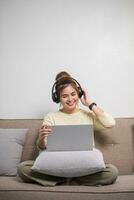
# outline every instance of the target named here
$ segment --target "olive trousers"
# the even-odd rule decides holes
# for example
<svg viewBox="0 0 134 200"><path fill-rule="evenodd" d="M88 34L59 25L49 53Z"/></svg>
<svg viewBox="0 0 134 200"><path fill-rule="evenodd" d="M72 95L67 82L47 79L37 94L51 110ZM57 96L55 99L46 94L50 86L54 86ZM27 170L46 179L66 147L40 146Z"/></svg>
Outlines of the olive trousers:
<svg viewBox="0 0 134 200"><path fill-rule="evenodd" d="M71 178L67 178L55 176L48 175L31 170L32 165L33 167L34 161L32 160L27 160L29 161L25 161L19 164L18 169L18 174L23 181L26 182L33 183L37 183L43 186L47 186L64 185L80 185L93 186L97 186L113 184L116 180L118 175L118 171L116 167L115 166L110 164L106 164L106 168L105 168L100 172L84 176Z"/></svg>

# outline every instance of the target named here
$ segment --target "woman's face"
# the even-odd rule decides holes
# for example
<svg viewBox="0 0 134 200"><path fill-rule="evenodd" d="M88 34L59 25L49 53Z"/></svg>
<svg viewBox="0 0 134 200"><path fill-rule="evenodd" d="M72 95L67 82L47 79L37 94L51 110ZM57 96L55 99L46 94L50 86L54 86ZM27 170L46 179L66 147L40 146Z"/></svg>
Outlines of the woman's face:
<svg viewBox="0 0 134 200"><path fill-rule="evenodd" d="M70 85L67 86L67 87L63 89L60 93L60 101L63 107L62 111L68 113L72 113L76 111L77 111L77 106L79 99L78 94L76 90L77 89L75 89Z"/></svg>

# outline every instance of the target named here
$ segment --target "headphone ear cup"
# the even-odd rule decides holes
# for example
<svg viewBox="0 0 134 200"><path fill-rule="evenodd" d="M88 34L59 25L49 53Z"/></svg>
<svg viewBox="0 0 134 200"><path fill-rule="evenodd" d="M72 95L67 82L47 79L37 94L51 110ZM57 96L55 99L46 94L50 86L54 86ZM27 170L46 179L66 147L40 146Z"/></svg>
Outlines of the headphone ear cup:
<svg viewBox="0 0 134 200"><path fill-rule="evenodd" d="M52 94L52 98L55 103L57 100L56 93L55 92Z"/></svg>
<svg viewBox="0 0 134 200"><path fill-rule="evenodd" d="M56 93L55 91L52 95L52 98L55 103L59 103L59 101Z"/></svg>
<svg viewBox="0 0 134 200"><path fill-rule="evenodd" d="M79 98L81 98L84 93L82 89L79 87L78 86L79 94Z"/></svg>

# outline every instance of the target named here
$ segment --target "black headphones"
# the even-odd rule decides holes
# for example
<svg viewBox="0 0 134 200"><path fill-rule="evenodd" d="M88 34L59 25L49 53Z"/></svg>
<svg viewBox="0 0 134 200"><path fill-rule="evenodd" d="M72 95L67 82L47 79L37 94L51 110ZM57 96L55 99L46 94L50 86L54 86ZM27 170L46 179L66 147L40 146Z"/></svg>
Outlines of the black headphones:
<svg viewBox="0 0 134 200"><path fill-rule="evenodd" d="M73 83L75 83L78 89L79 93L79 95L78 93L80 99L84 92L85 91L83 91L81 86L77 80L73 78L69 77L65 78L64 76L64 79L60 78L62 79L58 80L53 84L52 89L52 98L53 102L58 103L60 102L60 100L57 95L56 87L60 86L61 85Z"/></svg>

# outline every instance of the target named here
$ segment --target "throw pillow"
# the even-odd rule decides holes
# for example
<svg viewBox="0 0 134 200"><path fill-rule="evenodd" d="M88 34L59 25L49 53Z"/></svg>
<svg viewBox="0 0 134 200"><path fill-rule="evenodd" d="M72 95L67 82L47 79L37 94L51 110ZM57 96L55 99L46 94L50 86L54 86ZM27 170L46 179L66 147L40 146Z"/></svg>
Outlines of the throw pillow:
<svg viewBox="0 0 134 200"><path fill-rule="evenodd" d="M0 175L4 175L13 176L17 174L17 166L19 163L21 159L22 152L25 139L26 134L28 130L29 129L0 129Z"/></svg>
<svg viewBox="0 0 134 200"><path fill-rule="evenodd" d="M98 149L94 148L93 151L64 151L54 152L42 151L36 159L32 168L32 170L37 171L41 173L46 173L44 174L62 177L77 177L95 173L101 171L105 166L102 154Z"/></svg>

